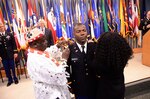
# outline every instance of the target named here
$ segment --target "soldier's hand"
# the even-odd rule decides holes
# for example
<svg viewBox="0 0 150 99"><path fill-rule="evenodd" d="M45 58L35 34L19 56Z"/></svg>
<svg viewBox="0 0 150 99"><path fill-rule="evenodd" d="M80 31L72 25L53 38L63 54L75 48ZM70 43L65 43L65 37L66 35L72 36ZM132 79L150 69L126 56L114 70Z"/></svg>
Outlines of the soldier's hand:
<svg viewBox="0 0 150 99"><path fill-rule="evenodd" d="M0 64L2 62L2 58L0 56Z"/></svg>
<svg viewBox="0 0 150 99"><path fill-rule="evenodd" d="M18 54L14 54L14 58L17 58L18 56Z"/></svg>
<svg viewBox="0 0 150 99"><path fill-rule="evenodd" d="M149 24L145 27L150 28L150 24Z"/></svg>

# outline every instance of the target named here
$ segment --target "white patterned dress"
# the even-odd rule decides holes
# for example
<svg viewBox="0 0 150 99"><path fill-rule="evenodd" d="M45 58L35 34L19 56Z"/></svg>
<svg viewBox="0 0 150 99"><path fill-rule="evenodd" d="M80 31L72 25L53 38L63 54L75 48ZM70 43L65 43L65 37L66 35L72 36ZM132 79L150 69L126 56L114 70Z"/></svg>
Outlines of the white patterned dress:
<svg viewBox="0 0 150 99"><path fill-rule="evenodd" d="M65 71L65 63L59 62L57 61L48 54L37 50L32 49L28 49L28 54L27 67L28 73L30 77L34 82L34 86L35 94L36 99L71 99L69 90L68 89L67 81L66 76L67 78L67 73Z"/></svg>

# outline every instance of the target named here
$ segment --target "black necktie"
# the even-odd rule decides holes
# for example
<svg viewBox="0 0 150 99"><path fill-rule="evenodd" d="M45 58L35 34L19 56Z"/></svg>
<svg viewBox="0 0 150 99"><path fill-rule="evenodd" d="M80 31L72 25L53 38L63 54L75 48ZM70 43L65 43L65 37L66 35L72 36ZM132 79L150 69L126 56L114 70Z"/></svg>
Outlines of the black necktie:
<svg viewBox="0 0 150 99"><path fill-rule="evenodd" d="M84 62L88 61L86 59L86 54L84 50L85 46L84 45L80 46L82 47L82 53L81 51L82 55L83 61Z"/></svg>
<svg viewBox="0 0 150 99"><path fill-rule="evenodd" d="M84 50L85 46L84 45L80 46L82 47L82 52L85 56L85 51Z"/></svg>

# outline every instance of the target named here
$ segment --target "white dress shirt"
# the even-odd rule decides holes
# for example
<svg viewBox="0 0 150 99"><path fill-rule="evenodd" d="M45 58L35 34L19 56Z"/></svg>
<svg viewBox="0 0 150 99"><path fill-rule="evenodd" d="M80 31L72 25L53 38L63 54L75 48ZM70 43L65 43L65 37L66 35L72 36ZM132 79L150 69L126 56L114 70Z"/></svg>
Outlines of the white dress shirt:
<svg viewBox="0 0 150 99"><path fill-rule="evenodd" d="M87 50L87 42L84 44L85 48L84 46L84 51L86 54ZM82 45L80 45L80 44L76 42L78 47L79 47L79 48L82 53L82 47L80 47L84 45Z"/></svg>

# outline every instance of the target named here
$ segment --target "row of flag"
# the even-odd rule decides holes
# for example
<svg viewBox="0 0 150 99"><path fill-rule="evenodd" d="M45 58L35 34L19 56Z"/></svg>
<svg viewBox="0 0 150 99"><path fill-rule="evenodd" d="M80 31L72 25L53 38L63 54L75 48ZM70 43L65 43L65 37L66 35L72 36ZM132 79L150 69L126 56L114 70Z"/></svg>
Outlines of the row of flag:
<svg viewBox="0 0 150 99"><path fill-rule="evenodd" d="M73 28L74 24L79 22L85 24L87 28L89 34L91 38L96 38L96 39L102 34L100 33L111 31L116 31L120 33L123 37L125 37L129 35L133 37L137 36L138 34L138 27L140 19L140 9L139 0L0 0L0 22L4 23L6 25L7 31L14 32L15 39L18 47L18 49L26 47L26 43L24 39L24 33L26 33L31 27L38 26L38 20L42 18L46 21L46 27L50 29L52 29L51 30L53 34L54 42L56 42L58 38L63 37L66 39L71 38L73 38Z"/></svg>

